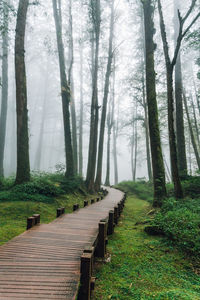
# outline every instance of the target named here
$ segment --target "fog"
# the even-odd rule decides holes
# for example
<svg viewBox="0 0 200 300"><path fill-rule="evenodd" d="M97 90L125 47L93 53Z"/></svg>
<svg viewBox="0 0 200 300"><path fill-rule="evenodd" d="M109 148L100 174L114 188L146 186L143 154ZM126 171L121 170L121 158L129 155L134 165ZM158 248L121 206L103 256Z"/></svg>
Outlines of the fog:
<svg viewBox="0 0 200 300"><path fill-rule="evenodd" d="M65 167L65 151L62 106L60 86L60 76L53 9L51 0L42 0L38 1L31 1L28 9L25 44L25 54L27 85L28 107L29 147L31 172L55 172ZM115 108L114 113L114 122L118 128L117 149L118 169L119 181L126 180L132 180L131 159L131 140L133 136L133 124L137 122L137 151L136 178L143 178L148 179L144 121L144 110L141 99L142 95L140 79L142 61L144 67L144 55L141 48L142 30L141 20L142 6L139 1L115 0L115 21L114 38L115 68L112 63L112 71L110 81L110 92L108 96L109 101L112 102L113 74L115 72L114 97ZM80 134L80 91L81 87L80 72L80 49L82 49L83 60L82 64L83 120L83 174L85 178L87 169L90 126L90 111L92 92L91 26L88 14L88 6L91 1L83 1L73 0L72 5L73 27L73 48L74 52L73 71L74 86L73 91L73 98L75 103L77 127L77 142ZM14 8L14 12L10 12L9 22L8 91L8 108L4 162L4 173L6 177L16 174L16 103L14 53L14 45L16 21L16 13L18 6L18 1L10 1ZM169 148L167 122L167 110L165 65L159 25L159 17L157 7L154 15L156 32L154 37L156 45L155 57L157 86L157 98L159 109L159 120L164 158L167 176L171 176L166 169L170 169ZM196 63L200 53L197 47L190 47L186 36L181 47L183 82L188 96L192 95L195 101L193 113L196 113L197 122L199 127L200 117L196 97L200 87L200 82L196 75L199 69ZM99 101L99 124L100 124L108 50L110 15L109 1L101 1L101 24L99 62L98 95ZM174 13L174 1L168 0L162 2L171 56L174 50L174 27L173 23ZM68 1L62 1L62 30L67 73L70 66L69 43L69 12ZM195 173L197 169L194 152L191 143L186 115L184 115L187 156L190 172ZM102 182L104 182L106 173L107 129L104 138L103 171ZM114 184L113 143L113 130L111 136L111 184ZM182 14L187 11L190 1L183 0L180 5ZM199 20L193 26L190 32L199 28Z"/></svg>

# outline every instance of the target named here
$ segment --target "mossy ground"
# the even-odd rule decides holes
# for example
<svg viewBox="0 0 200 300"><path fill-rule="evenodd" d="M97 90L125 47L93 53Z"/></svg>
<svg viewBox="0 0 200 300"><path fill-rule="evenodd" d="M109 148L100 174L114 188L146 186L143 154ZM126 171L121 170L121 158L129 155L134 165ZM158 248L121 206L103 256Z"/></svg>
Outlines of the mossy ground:
<svg viewBox="0 0 200 300"><path fill-rule="evenodd" d="M83 201L88 199L95 198L95 195L83 195L77 192L72 194L63 195L53 199L51 203L47 203L31 201L6 201L0 202L0 246L12 238L20 234L26 230L26 222L27 218L37 213L41 215L41 223L48 223L56 218L56 211L58 207L65 207L65 212L68 213L72 212L73 204L78 203L83 208Z"/></svg>
<svg viewBox="0 0 200 300"><path fill-rule="evenodd" d="M116 299L121 300L160 299L195 300L200 299L200 278L193 268L190 259L175 248L166 238L149 236L145 233L143 224L135 225L137 222L141 222L147 219L147 213L151 208L148 202L138 199L133 196L129 196L123 214L113 236L109 239L108 252L111 257L111 262L97 265L95 275L97 279L94 293L93 300L97 300Z"/></svg>

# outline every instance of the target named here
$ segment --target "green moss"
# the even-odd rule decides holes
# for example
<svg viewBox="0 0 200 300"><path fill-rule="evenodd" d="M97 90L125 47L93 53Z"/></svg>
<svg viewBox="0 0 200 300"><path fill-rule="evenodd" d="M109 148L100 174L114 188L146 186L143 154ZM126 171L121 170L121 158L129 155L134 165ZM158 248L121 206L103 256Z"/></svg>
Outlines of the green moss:
<svg viewBox="0 0 200 300"><path fill-rule="evenodd" d="M130 195L126 203L125 209L115 233L109 241L108 250L111 257L111 262L98 266L96 272L97 280L93 299L104 300L108 299L127 300L133 299L137 300L146 299L175 299L179 300L184 299L192 300L199 299L200 287L200 278L192 271L192 267L189 259L175 249L169 244L165 238L148 236L144 231L144 225L134 225L146 220L148 211L151 209L149 204L145 201L140 200Z"/></svg>

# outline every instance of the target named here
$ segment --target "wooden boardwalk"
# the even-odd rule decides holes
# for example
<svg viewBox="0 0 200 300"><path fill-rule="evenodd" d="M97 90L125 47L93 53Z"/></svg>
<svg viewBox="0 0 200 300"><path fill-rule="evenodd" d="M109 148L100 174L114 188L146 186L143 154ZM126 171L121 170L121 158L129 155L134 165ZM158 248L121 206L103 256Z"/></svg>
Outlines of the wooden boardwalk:
<svg viewBox="0 0 200 300"><path fill-rule="evenodd" d="M100 220L108 217L108 213L118 204L123 197L123 193L117 190L108 187L109 194L101 201L81 209L73 213L63 215L49 224L38 225L18 236L2 246L0 246L0 300L17 299L44 299L48 300L53 299L69 299L71 300L76 298L80 281L80 262L83 251L86 246L93 246L97 238L99 225Z"/></svg>

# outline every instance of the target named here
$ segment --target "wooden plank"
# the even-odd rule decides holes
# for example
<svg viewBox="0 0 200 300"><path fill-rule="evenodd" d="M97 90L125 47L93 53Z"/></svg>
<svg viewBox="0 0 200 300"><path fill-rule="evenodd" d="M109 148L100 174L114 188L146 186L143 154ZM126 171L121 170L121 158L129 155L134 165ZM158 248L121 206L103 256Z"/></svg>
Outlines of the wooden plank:
<svg viewBox="0 0 200 300"><path fill-rule="evenodd" d="M120 202L123 197L123 193L113 189L109 189L109 194L101 201L95 203L82 209L77 210L71 214L63 214L58 218L49 224L43 224L32 227L27 231L0 247L0 299L5 300L14 299L18 300L29 299L67 299L74 300L77 295L80 278L80 263L82 254L85 247L91 247L97 243L98 232L98 228L100 220L108 218L109 211L114 209Z"/></svg>

